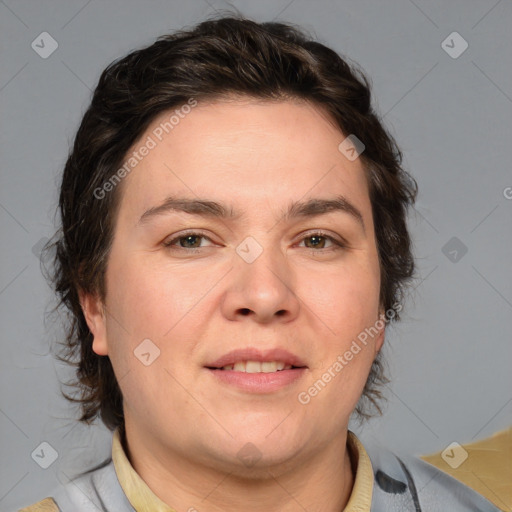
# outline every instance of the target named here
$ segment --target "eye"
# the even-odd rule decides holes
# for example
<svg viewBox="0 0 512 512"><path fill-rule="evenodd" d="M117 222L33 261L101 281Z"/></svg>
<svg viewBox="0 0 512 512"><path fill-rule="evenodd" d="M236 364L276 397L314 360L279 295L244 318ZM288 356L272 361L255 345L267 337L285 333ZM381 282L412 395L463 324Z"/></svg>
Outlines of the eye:
<svg viewBox="0 0 512 512"><path fill-rule="evenodd" d="M340 249L346 247L346 243L322 232L315 232L301 238L307 248L315 250L323 250L321 249L334 250ZM330 243L331 245L326 247L326 243Z"/></svg>
<svg viewBox="0 0 512 512"><path fill-rule="evenodd" d="M181 235L165 242L162 244L166 247L174 249L197 249L202 248L201 241L202 239L212 241L203 234L198 232L190 232Z"/></svg>
<svg viewBox="0 0 512 512"><path fill-rule="evenodd" d="M302 237L301 242L306 245L303 246L316 252L322 251L332 251L348 247L345 242L323 232L313 232ZM213 243L210 238L200 232L188 232L175 237L163 243L164 246L173 250L189 250L200 249L209 247L202 244L203 239Z"/></svg>

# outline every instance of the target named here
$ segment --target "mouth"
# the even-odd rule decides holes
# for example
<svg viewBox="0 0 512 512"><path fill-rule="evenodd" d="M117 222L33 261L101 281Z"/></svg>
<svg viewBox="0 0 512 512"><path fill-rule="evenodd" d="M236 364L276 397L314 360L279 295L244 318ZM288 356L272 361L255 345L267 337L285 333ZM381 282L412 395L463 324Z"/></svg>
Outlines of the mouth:
<svg viewBox="0 0 512 512"><path fill-rule="evenodd" d="M263 352L253 348L247 348L232 351L205 366L217 380L225 385L234 386L246 392L265 393L273 392L285 387L298 380L303 376L308 367L295 355L282 349L276 349Z"/></svg>
<svg viewBox="0 0 512 512"><path fill-rule="evenodd" d="M248 348L234 350L222 356L216 360L204 366L210 370L231 371L249 373L271 373L288 370L307 368L304 362L296 355L286 350L277 348L265 351L261 351L255 348L247 347Z"/></svg>
<svg viewBox="0 0 512 512"><path fill-rule="evenodd" d="M217 367L206 367L209 369L223 371L233 371L247 373L270 373L279 372L285 370L291 370L300 368L304 368L288 364L283 361L265 361L261 362L259 361L249 360L247 361L238 361L233 364L229 364L219 368Z"/></svg>

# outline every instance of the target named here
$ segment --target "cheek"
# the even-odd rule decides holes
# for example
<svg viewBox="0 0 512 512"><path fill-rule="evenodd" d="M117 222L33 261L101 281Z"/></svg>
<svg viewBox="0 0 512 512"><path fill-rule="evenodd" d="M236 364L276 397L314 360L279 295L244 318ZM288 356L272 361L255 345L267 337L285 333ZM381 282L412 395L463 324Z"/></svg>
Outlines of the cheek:
<svg viewBox="0 0 512 512"><path fill-rule="evenodd" d="M183 331L187 332L187 313L194 298L199 292L193 294L194 287L183 289L184 282L171 277L145 264L133 257L130 261L118 262L110 267L107 282L107 305L109 312L107 325L109 353L124 399L124 406L130 411L136 411L136 416L144 418L153 418L162 412L150 407L157 396L160 403L172 403L180 394L180 387L172 377L175 372L173 362L181 368L186 366L192 346L180 337ZM174 419L170 424L174 428L178 428L179 424L173 424ZM176 343L177 339L183 343Z"/></svg>
<svg viewBox="0 0 512 512"><path fill-rule="evenodd" d="M346 340L348 336L357 335L362 329L375 322L378 316L379 304L379 274L369 265L355 265L351 266L347 265L331 272L316 273L303 281L301 288L300 297L309 308L316 313L326 329L326 334L338 340Z"/></svg>
<svg viewBox="0 0 512 512"><path fill-rule="evenodd" d="M132 379L146 378L145 385L153 389L158 383L168 379L170 375L156 376L155 368L166 368L173 372L187 372L191 367L194 353L198 345L197 341L204 335L208 324L205 319L211 318L213 314L210 296L204 298L205 290L213 288L218 278L214 272L200 273L196 270L183 268L179 272L164 265L148 264L152 259L143 254L138 258L133 255L121 263L117 262L109 268L107 303L109 311L108 333L109 355L118 374L123 375L130 370ZM140 372L145 369L136 357L142 350L139 346L149 348L143 352L158 353L158 358L150 365L151 372Z"/></svg>
<svg viewBox="0 0 512 512"><path fill-rule="evenodd" d="M112 285L109 289L108 299L113 314L125 328L125 335L128 331L131 337L144 337L160 339L175 325L177 321L189 312L200 298L204 283L194 282L194 276L181 272L170 272L144 263L144 258L134 259L124 265L113 266L110 270L109 281Z"/></svg>
<svg viewBox="0 0 512 512"><path fill-rule="evenodd" d="M378 266L374 265L371 259L367 263L341 266L335 272L316 275L304 289L308 298L305 302L314 312L320 320L318 324L323 333L321 342L316 347L318 357L309 382L310 387L306 390L306 398L314 402L314 409L319 413L329 410L342 416L350 413L359 399L375 355L374 345L378 335L374 329L379 313L379 290L380 284Z"/></svg>

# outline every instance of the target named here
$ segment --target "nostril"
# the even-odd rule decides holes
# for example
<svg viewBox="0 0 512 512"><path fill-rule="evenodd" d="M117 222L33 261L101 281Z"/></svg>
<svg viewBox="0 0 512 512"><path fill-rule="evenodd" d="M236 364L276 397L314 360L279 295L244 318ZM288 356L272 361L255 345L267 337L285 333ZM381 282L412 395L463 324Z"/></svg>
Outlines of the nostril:
<svg viewBox="0 0 512 512"><path fill-rule="evenodd" d="M242 308L241 311L242 314L246 316L250 313L250 309L246 308Z"/></svg>

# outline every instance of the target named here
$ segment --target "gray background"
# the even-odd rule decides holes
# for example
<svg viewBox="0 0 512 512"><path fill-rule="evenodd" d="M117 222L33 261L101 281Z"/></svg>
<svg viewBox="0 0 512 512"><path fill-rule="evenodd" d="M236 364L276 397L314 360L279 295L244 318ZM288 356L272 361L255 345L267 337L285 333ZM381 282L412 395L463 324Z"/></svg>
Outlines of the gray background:
<svg viewBox="0 0 512 512"><path fill-rule="evenodd" d="M278 19L302 25L320 40L360 63L373 80L376 105L404 151L406 166L419 182L420 196L411 220L419 273L402 324L389 332L386 351L393 381L386 391L389 401L384 417L357 429L363 440L375 440L395 450L425 453L444 449L451 441L465 442L492 434L512 423L511 335L512 291L511 271L512 183L510 152L512 137L512 2L508 0L450 1L284 1L232 2L242 13L259 21ZM0 0L1 75L0 79L1 151L0 225L2 240L0 271L1 350L0 455L0 510L10 510L42 498L75 471L102 460L108 455L109 434L99 425L87 429L77 424L67 403L59 397L58 381L70 374L50 355L49 348L60 335L59 319L46 315L55 303L39 269L38 251L43 239L52 235L59 176L79 121L102 69L114 59L164 33L199 22L218 9L230 8L221 0L170 1ZM44 471L30 455L45 440L59 453L57 461ZM440 45L455 30L470 44L467 50L454 60ZM59 43L56 51L44 60L30 45L45 30ZM457 237L456 246L444 247L452 237ZM456 51L461 45L448 42Z"/></svg>

